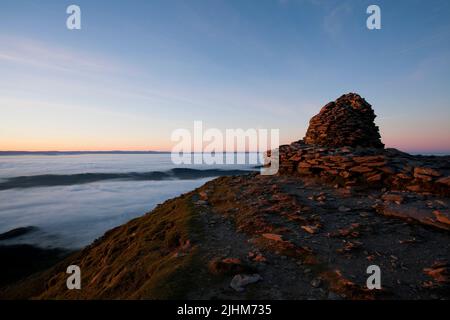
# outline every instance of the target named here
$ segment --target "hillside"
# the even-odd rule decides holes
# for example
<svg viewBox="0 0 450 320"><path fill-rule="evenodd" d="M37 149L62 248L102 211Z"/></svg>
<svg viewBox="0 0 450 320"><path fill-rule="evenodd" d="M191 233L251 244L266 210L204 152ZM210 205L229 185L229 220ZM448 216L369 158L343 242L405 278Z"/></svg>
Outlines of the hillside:
<svg viewBox="0 0 450 320"><path fill-rule="evenodd" d="M305 139L280 148L280 172L274 176L262 176L256 173L218 178L191 192L167 201L145 215L107 232L103 237L44 272L32 276L0 292L0 298L52 299L336 299L450 299L450 232L450 158L412 156L393 149L385 149L374 123L375 116L369 104L356 94L349 94L326 106L312 121ZM82 273L82 290L66 289L66 267L73 264L80 266ZM381 268L382 290L368 290L366 286L367 268L372 264ZM361 111L368 115L360 118Z"/></svg>

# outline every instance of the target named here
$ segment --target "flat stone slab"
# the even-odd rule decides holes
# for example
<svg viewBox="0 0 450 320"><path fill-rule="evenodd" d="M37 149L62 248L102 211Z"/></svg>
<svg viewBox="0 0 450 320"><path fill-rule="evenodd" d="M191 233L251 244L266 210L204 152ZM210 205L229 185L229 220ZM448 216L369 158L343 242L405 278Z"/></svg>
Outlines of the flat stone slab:
<svg viewBox="0 0 450 320"><path fill-rule="evenodd" d="M441 229L445 230L450 231L450 220L443 219L444 215L439 210L439 214L436 214L436 210L425 207L419 203L397 204L399 203L388 203L378 210L378 212L386 216L390 216L395 217L406 219L411 219L421 223Z"/></svg>

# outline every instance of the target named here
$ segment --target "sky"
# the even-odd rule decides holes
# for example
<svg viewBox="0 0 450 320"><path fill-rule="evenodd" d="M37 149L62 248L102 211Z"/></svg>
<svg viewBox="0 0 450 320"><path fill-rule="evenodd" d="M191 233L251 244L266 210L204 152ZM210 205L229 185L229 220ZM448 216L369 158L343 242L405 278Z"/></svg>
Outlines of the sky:
<svg viewBox="0 0 450 320"><path fill-rule="evenodd" d="M201 120L206 128L279 129L282 145L303 138L310 118L325 104L348 92L357 92L373 105L384 144L409 152L450 153L450 2L446 0L211 0L131 0L127 1L87 0L56 1L2 0L0 4L0 150L155 150L168 151L175 144L170 139L172 131L181 128L192 130L194 121ZM367 6L375 4L381 8L381 30L370 30L366 28ZM66 7L76 3L81 9L81 30L68 30Z"/></svg>

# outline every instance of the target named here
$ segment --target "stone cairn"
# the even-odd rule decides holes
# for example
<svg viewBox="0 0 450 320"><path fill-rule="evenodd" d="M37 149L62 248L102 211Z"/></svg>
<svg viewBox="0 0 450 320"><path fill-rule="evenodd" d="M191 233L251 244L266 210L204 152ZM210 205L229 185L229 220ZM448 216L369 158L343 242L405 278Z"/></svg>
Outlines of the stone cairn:
<svg viewBox="0 0 450 320"><path fill-rule="evenodd" d="M382 143L378 128L374 123L376 116L370 104L358 94L350 93L340 97L335 101L329 103L323 107L319 113L311 119L304 141L308 144L329 147L342 147L347 146L354 147L358 146L367 147L383 148L384 144Z"/></svg>
<svg viewBox="0 0 450 320"><path fill-rule="evenodd" d="M351 93L342 96L334 102L329 103L323 107L319 114L313 117L304 139L288 145L280 146L280 174L298 175L319 178L338 187L355 188L373 187L422 193L426 192L450 196L450 157L435 157L415 156L393 149L385 149L380 137L378 127L374 124L375 114L370 105L357 94Z"/></svg>

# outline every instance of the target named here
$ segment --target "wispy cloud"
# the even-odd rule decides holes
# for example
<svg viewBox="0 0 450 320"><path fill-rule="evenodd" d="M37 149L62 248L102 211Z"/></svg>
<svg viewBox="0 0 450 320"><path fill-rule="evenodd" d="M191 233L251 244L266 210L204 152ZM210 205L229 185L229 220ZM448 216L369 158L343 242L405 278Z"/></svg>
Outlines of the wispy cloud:
<svg viewBox="0 0 450 320"><path fill-rule="evenodd" d="M32 90L40 89L42 82L46 88L58 88L62 91L80 92L91 95L101 94L105 97L119 97L126 99L143 100L149 102L157 102L180 103L190 105L200 104L188 97L179 94L172 88L153 88L154 78L131 64L121 62L109 56L95 54L71 50L65 47L21 37L0 35L0 65L17 66L36 72L26 73L13 73L16 80L16 87L22 88L33 83ZM78 78L66 77L65 73L77 74ZM38 81L39 77L42 77L42 81ZM124 77L129 80L124 82Z"/></svg>
<svg viewBox="0 0 450 320"><path fill-rule="evenodd" d="M96 57L92 54L88 54L78 51L71 50L26 38L21 37L0 35L0 62L19 65L26 67L38 68L50 71L75 72L75 73L96 71L97 72L110 72L117 71L120 67L118 64L109 60L104 57Z"/></svg>
<svg viewBox="0 0 450 320"><path fill-rule="evenodd" d="M54 92L70 92L73 100L78 101L77 107L78 111L82 105L86 106L86 112L95 108L108 112L113 109L117 110L121 104L138 113L148 114L150 110L164 114L188 108L199 114L205 110L220 110L225 107L230 110L237 112L243 108L280 115L292 114L295 107L290 108L286 107L287 103L276 99L263 99L256 93L250 94L239 88L217 88L211 87L207 90L198 87L185 84L181 85L178 80L169 84L160 82L156 75L127 62L123 62L108 55L97 56L93 54L80 51L72 51L66 47L22 37L0 35L0 64L19 66L34 72L12 72L13 83L0 79L0 84L3 84L3 94L7 93L10 98L15 94L17 99L13 101L0 100L0 104L8 104L17 106L30 105L37 107L47 107L37 101L51 101L60 107L67 104L66 100L61 100L64 95L55 95ZM34 104L28 101L25 105L21 96L24 91L36 99ZM75 74L78 77L67 77L66 73ZM84 98L90 98L91 102L86 102ZM77 98L84 99L80 102Z"/></svg>

